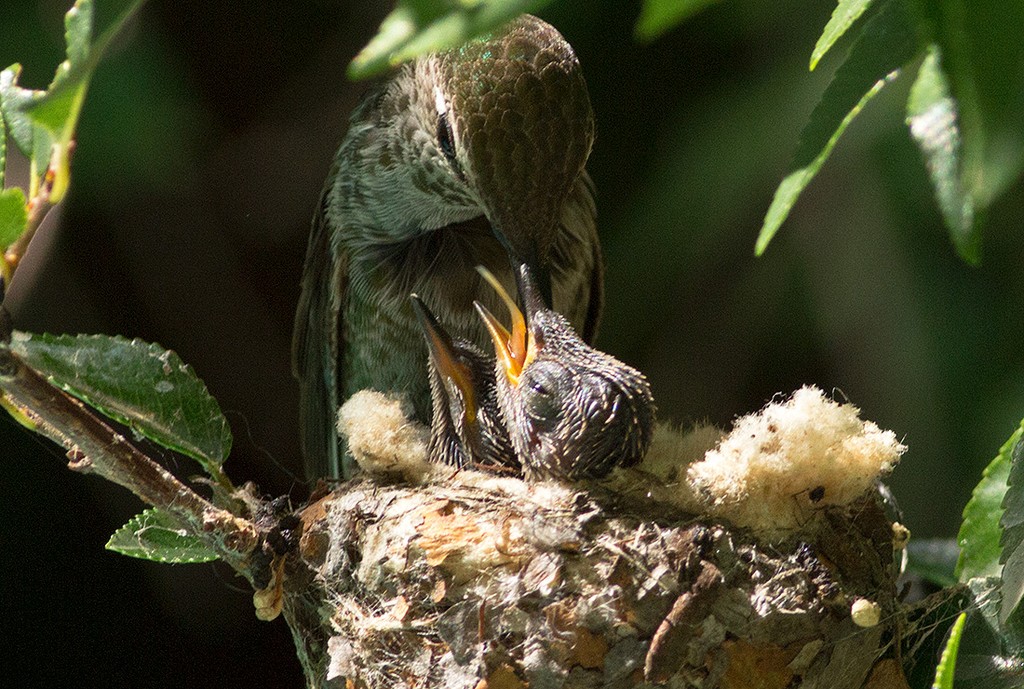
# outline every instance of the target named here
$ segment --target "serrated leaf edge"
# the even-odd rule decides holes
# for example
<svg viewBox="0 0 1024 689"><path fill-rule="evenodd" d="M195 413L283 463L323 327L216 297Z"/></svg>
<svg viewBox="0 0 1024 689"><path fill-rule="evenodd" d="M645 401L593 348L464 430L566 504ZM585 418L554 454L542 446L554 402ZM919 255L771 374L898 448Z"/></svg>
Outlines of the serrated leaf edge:
<svg viewBox="0 0 1024 689"><path fill-rule="evenodd" d="M981 515L982 500L986 498L985 493L996 480L1000 481L1002 491L996 508L998 512L996 523L1002 514L1001 500L1005 497L1006 482L1010 468L1010 455L1014 446L1024 435L1024 420L1002 446L997 454L983 470L982 477L972 491L971 497L963 509L961 526L957 536L957 542L961 549L960 557L957 564L956 573L959 580L964 583L977 576L998 576L999 568L992 571L978 569L974 564L974 559L969 552L970 528L976 522L987 522L993 515L986 513ZM1001 551L997 543L996 563L1001 556ZM1003 478L997 478L1003 471L1007 475ZM972 564L972 569L967 570L968 563Z"/></svg>
<svg viewBox="0 0 1024 689"><path fill-rule="evenodd" d="M200 463L208 473L216 477L220 473L220 468L230 451L232 440L228 423L215 399L210 393L205 383L196 373L192 366L182 361L174 350L168 349L157 343L151 343L139 338L129 339L119 335L66 335L36 334L15 331L12 342L16 350L19 343L26 343L37 337L42 338L44 343L52 344L59 340L66 339L71 343L91 340L95 341L106 340L132 348L141 348L150 358L173 357L173 362L163 362L167 364L175 364L179 371L197 383L206 400L216 408L216 416L210 419L210 423L216 422L223 432L217 457L209 454L195 443L185 443L177 436L178 442L149 431L142 418L137 419L95 400L88 391L74 385L73 381L64 381L45 371L38 371L53 385L94 408L104 415L131 428L136 432L162 446L190 457Z"/></svg>
<svg viewBox="0 0 1024 689"><path fill-rule="evenodd" d="M172 519L166 512L157 508L150 508L138 514L113 533L104 548L122 555L139 559L171 564L189 564L209 562L219 559L218 555L207 547L203 542L183 529L170 526L165 523ZM160 546L143 546L139 534L147 529L162 529L175 533L178 537L191 540L194 544L195 553L187 556L179 556L159 555ZM135 540L139 542L139 547L121 547L115 542L119 540ZM158 524L143 523L148 519L164 523Z"/></svg>

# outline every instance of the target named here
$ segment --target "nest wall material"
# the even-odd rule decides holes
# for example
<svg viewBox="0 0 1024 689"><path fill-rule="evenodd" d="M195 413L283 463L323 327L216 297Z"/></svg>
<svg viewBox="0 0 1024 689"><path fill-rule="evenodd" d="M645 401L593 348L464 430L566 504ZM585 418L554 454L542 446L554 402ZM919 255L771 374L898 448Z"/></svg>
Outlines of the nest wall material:
<svg viewBox="0 0 1024 689"><path fill-rule="evenodd" d="M310 687L463 687L470 689L640 687L760 688L809 687L856 689L891 667L897 615L892 524L875 492L843 508L833 506L813 513L798 537L764 543L751 531L696 519L674 507L592 487L586 490L460 472L444 482L417 486L383 483L371 477L354 479L306 510L300 555L285 579L284 612L292 627ZM850 612L855 603L879 614L855 621Z"/></svg>
<svg viewBox="0 0 1024 689"><path fill-rule="evenodd" d="M704 689L905 688L899 656L900 630L906 616L895 598L896 552L906 544L906 530L894 522L876 481L891 471L905 449L892 433L859 418L859 410L808 387L738 420L728 435L704 425L685 433L661 426L640 469L619 470L604 482L582 485L537 483L430 464L426 456L426 429L409 420L400 399L368 391L353 396L341 410L340 429L364 473L308 506L288 531L301 534L298 549L276 555L256 604L269 616L284 608L310 687L475 689L666 687Z"/></svg>

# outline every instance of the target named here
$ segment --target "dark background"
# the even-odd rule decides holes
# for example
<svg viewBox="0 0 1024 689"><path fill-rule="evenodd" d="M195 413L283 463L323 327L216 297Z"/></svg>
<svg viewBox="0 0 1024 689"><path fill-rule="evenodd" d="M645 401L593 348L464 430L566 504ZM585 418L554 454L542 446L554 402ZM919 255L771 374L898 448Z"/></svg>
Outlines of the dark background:
<svg viewBox="0 0 1024 689"><path fill-rule="evenodd" d="M544 13L576 47L587 76L600 133L589 166L599 191L600 225L608 263L608 305L599 344L650 375L662 419L725 423L808 382L850 399L883 428L893 429L911 447L891 482L915 536L952 535L979 472L1024 416L1024 319L1021 314L1024 198L1018 183L989 213L981 268L958 261L935 210L921 161L902 122L909 79L886 88L852 126L763 258L753 258L753 241L805 121L845 50L845 43L812 74L805 67L815 40L835 4L829 0L731 1L714 6L653 44L641 46L631 36L639 4L608 0L560 0ZM289 369L290 331L310 216L350 109L365 86L345 81L344 66L375 29L391 3L151 0L95 76L82 116L71 197L45 224L9 296L17 327L28 331L117 333L162 343L195 367L229 416L236 442L226 469L236 481L253 480L268 494L306 494L297 478L297 393ZM0 544L6 563L0 607L0 666L10 686L252 687L302 685L284 621L258 623L244 583L213 565L164 566L117 556L102 549L107 537L142 506L124 490L67 472L61 452L1 418ZM23 62L22 84L43 88L62 57L64 0L7 0L0 23L0 65ZM166 454L167 466L185 477L198 469ZM12 183L25 171L12 159Z"/></svg>

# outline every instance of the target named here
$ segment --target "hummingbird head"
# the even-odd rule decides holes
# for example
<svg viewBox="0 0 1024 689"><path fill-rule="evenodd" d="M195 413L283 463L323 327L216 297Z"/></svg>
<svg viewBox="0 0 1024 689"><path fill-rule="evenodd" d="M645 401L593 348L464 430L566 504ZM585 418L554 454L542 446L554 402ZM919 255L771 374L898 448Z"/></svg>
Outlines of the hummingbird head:
<svg viewBox="0 0 1024 689"><path fill-rule="evenodd" d="M520 467L498 409L494 375L494 361L469 342L451 338L435 316L415 293L410 298L426 340L429 353L428 363L433 411L429 455L432 462L464 467L503 469L519 474Z"/></svg>
<svg viewBox="0 0 1024 689"><path fill-rule="evenodd" d="M466 185L514 264L526 263L538 271L544 294L549 293L546 269L559 215L565 199L584 168L594 139L594 118L582 72L573 49L551 25L525 14L493 33L431 58L421 67L432 87L426 117L433 120L437 148L453 176Z"/></svg>
<svg viewBox="0 0 1024 689"><path fill-rule="evenodd" d="M654 420L654 405L650 387L642 373L609 355L592 348L581 339L563 316L547 307L526 265L516 271L517 286L525 310L523 314L497 281L484 275L507 304L514 323L510 334L483 305L475 304L492 338L496 354L496 379L499 405L527 477L568 479L601 478L617 467L638 464L650 446Z"/></svg>
<svg viewBox="0 0 1024 689"><path fill-rule="evenodd" d="M584 169L594 138L594 119L585 82L575 52L555 28L537 18L525 14L493 32L454 49L425 56L403 66L356 109L335 165L345 173L336 176L331 196L361 228L361 234L348 240L374 247L427 237L436 230L451 228L467 237L476 234L494 235L512 267L524 262L532 267L543 294L550 296L550 270L556 230L565 202ZM496 251L484 261L493 265L504 257Z"/></svg>

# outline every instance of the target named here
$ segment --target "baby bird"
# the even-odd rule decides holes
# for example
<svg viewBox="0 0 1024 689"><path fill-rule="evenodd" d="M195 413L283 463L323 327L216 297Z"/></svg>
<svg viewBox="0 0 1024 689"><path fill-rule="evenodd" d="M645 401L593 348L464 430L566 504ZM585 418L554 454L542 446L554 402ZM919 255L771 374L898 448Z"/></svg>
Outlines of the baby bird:
<svg viewBox="0 0 1024 689"><path fill-rule="evenodd" d="M498 281L484 269L478 269L508 306L513 321L511 334L479 301L475 305L492 338L496 354L495 374L498 405L527 479L594 479L604 477L615 468L637 465L649 447L653 430L655 410L649 383L639 371L587 345L564 317L546 306L527 265L520 265L515 276L525 316Z"/></svg>
<svg viewBox="0 0 1024 689"><path fill-rule="evenodd" d="M466 340L452 339L418 295L413 294L409 297L424 334L429 354L428 372L432 404L431 432L428 455L431 462L519 475L521 468L498 408L494 359Z"/></svg>

